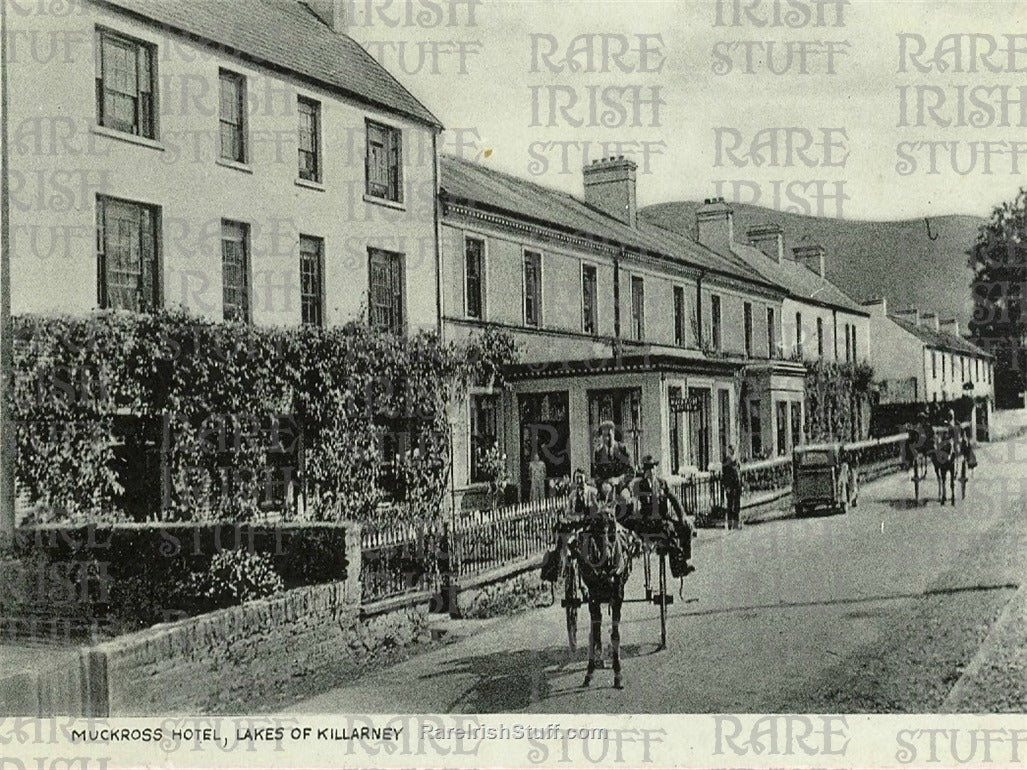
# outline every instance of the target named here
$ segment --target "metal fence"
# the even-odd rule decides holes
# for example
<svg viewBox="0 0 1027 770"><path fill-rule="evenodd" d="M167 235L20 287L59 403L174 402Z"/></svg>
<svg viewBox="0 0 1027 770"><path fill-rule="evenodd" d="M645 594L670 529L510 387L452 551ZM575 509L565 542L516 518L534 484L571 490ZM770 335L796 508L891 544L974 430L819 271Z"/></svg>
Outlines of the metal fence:
<svg viewBox="0 0 1027 770"><path fill-rule="evenodd" d="M461 578L471 576L534 556L549 548L553 542L553 527L567 504L567 497L557 497L486 511L478 511L458 516L455 521L453 541L454 546L453 573Z"/></svg>
<svg viewBox="0 0 1027 770"><path fill-rule="evenodd" d="M452 519L417 525L401 524L366 530L362 533L362 558L361 565L362 599L365 603L421 592L442 593L449 583L464 579L535 556L550 547L553 541L553 527L567 503L567 497L557 497L494 509L456 513Z"/></svg>
<svg viewBox="0 0 1027 770"><path fill-rule="evenodd" d="M361 574L364 603L420 592L443 593L449 583L466 579L538 555L550 547L553 541L553 526L568 503L566 495L494 509L455 513L451 519L416 525L401 524L363 531ZM720 474L708 471L671 483L686 512L701 525L722 518L727 504ZM742 504L778 493L787 494L792 482L792 459L790 455L741 465ZM901 467L905 434L843 445L858 466L861 479L873 478Z"/></svg>
<svg viewBox="0 0 1027 770"><path fill-rule="evenodd" d="M361 567L362 601L366 603L411 593L438 592L442 587L442 577L448 569L449 543L448 527L439 522L414 525L401 524L375 529L365 529L361 535Z"/></svg>
<svg viewBox="0 0 1027 770"><path fill-rule="evenodd" d="M700 524L717 515L721 515L720 511L726 504L720 475L715 473L704 473L704 474L688 477L676 485L672 484L686 513L695 517Z"/></svg>

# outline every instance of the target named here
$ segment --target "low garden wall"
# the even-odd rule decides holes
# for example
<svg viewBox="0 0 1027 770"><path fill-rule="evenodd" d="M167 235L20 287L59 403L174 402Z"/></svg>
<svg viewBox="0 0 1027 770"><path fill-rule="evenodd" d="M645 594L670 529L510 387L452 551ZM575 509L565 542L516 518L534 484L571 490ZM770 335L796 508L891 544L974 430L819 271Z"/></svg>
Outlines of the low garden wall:
<svg viewBox="0 0 1027 770"><path fill-rule="evenodd" d="M358 674L371 662L427 637L427 607L403 607L367 620L361 617L359 605L353 602L345 582L298 588L280 595L130 634L90 649L93 700L89 705L92 716L121 716L155 714L185 714L244 711L254 702L288 701L291 690L304 688L305 680L325 678L335 682Z"/></svg>
<svg viewBox="0 0 1027 770"><path fill-rule="evenodd" d="M453 617L471 619L484 619L541 606L549 606L553 599L552 586L541 579L542 553L529 558L485 572L471 579L466 578L455 586L454 597L450 604L450 613Z"/></svg>

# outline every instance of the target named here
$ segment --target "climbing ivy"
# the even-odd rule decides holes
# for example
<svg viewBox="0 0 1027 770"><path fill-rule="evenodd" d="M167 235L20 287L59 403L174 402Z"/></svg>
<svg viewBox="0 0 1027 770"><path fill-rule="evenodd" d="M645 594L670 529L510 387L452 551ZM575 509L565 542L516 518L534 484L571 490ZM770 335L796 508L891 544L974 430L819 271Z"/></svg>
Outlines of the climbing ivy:
<svg viewBox="0 0 1027 770"><path fill-rule="evenodd" d="M450 462L446 405L480 380L496 380L516 353L513 343L500 331L456 345L443 343L434 332L423 331L405 337L375 332L357 321L340 327L263 328L237 323L217 323L173 310L150 314L104 312L85 317L15 317L15 383L10 404L17 434L16 474L20 490L52 520L92 518L247 519L267 507L271 487L287 472L302 491L309 518L367 520L379 505L398 492L411 516L437 511L443 498ZM159 458L151 467L140 461L143 457ZM141 485L134 480L143 470L149 474Z"/></svg>
<svg viewBox="0 0 1027 770"><path fill-rule="evenodd" d="M864 438L869 428L866 416L874 383L874 373L872 367L865 362L854 364L817 360L806 362L805 389L805 415L804 434L806 440L813 443L829 441L849 441Z"/></svg>

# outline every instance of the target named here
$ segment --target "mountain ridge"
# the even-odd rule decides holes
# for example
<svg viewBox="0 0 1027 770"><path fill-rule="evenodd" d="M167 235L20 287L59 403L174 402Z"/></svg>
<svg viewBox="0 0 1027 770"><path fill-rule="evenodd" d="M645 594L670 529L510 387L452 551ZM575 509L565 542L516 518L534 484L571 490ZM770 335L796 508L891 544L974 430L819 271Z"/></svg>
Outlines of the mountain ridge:
<svg viewBox="0 0 1027 770"><path fill-rule="evenodd" d="M784 229L786 257L794 246L821 243L826 249L825 270L827 278L857 301L879 296L887 297L889 312L915 306L923 312L937 312L940 318L957 318L965 331L974 310L970 286L973 274L968 265L966 251L974 242L978 227L987 220L973 215L952 214L929 218L931 238L923 218L886 221L840 219L785 212L754 205L732 203L735 241L748 243L745 231L757 225L775 222ZM639 210L639 215L655 225L695 238L695 210L703 205L701 201L677 201L650 205Z"/></svg>

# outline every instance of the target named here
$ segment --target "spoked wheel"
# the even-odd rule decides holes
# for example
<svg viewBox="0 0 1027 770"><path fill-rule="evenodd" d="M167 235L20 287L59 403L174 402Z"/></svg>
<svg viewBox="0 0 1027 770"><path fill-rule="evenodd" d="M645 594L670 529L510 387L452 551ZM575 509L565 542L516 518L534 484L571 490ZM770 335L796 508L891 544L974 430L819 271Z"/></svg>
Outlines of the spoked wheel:
<svg viewBox="0 0 1027 770"><path fill-rule="evenodd" d="M578 612L582 602L578 593L576 569L570 563L565 572L565 597L562 603L565 609L569 648L572 651L576 650L577 636L577 624Z"/></svg>
<svg viewBox="0 0 1027 770"><path fill-rule="evenodd" d="M651 601L653 596L652 589L652 573L650 557L651 557L651 549L647 547L643 546L642 552L643 554L644 581L645 585L645 597L646 601Z"/></svg>
<svg viewBox="0 0 1027 770"><path fill-rule="evenodd" d="M667 589L667 568L666 570L667 557L665 553L659 553L659 597L661 636L660 650L665 649L667 645L667 607L669 595Z"/></svg>

